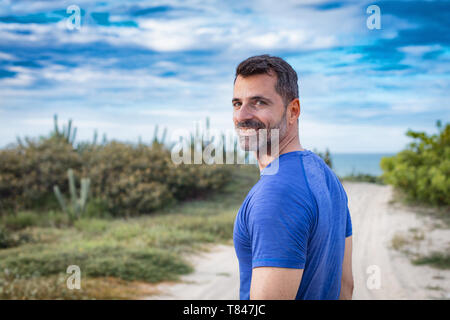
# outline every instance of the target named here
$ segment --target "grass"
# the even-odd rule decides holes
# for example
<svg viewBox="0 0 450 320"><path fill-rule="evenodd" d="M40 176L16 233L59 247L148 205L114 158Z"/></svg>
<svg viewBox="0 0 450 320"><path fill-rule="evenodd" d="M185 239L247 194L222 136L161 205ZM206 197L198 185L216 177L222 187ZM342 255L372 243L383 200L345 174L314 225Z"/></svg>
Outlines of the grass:
<svg viewBox="0 0 450 320"><path fill-rule="evenodd" d="M434 252L427 256L418 257L411 262L416 265L422 265L427 264L439 269L450 269L450 255L447 253L438 252Z"/></svg>
<svg viewBox="0 0 450 320"><path fill-rule="evenodd" d="M408 247L409 245L425 240L425 236L424 232L416 228L410 228L405 236L405 234L396 233L391 240L391 247L395 250L400 251L409 256L412 264L417 265L429 265L436 268L441 269L450 269L450 255L446 252L440 252L436 251L431 253L428 255L419 255L412 252Z"/></svg>
<svg viewBox="0 0 450 320"><path fill-rule="evenodd" d="M8 248L0 249L0 299L101 299L134 298L145 293L149 289L143 283L156 283L162 281L176 281L180 275L192 272L193 268L185 258L185 253L191 253L202 249L205 243L229 243L232 238L234 218L245 196L260 176L255 166L241 166L234 174L232 181L221 192L201 200L194 200L161 210L152 214L125 219L83 217L72 225L63 222L60 214L53 212L44 214L44 218L35 212L18 213L14 218L4 217L2 223L10 239L22 238L26 240L16 242ZM81 270L81 290L68 290L64 282L69 275L65 272L69 265L78 265Z"/></svg>
<svg viewBox="0 0 450 320"><path fill-rule="evenodd" d="M138 294L142 296L158 293L155 289L139 281L128 281L111 277L87 278L82 280L81 290L71 290L67 289L66 280L66 275L59 275L44 277L20 278L10 273L0 278L0 295L9 299L21 300L26 299L49 299L53 300L60 299L133 299Z"/></svg>
<svg viewBox="0 0 450 320"><path fill-rule="evenodd" d="M358 173L359 174L353 173L352 174L345 176L339 177L339 180L342 181L362 182L366 182L380 184L384 184L384 183L380 176L374 176L374 175Z"/></svg>
<svg viewBox="0 0 450 320"><path fill-rule="evenodd" d="M435 206L410 198L405 192L398 188L394 188L392 199L388 202L391 204L399 204L406 207L410 211L412 211L420 216L424 216L434 218L436 223L436 228L450 228L450 206Z"/></svg>
<svg viewBox="0 0 450 320"><path fill-rule="evenodd" d="M404 245L408 245L410 242L406 237L398 233L396 233L391 240L391 247L395 250L401 250L406 246Z"/></svg>

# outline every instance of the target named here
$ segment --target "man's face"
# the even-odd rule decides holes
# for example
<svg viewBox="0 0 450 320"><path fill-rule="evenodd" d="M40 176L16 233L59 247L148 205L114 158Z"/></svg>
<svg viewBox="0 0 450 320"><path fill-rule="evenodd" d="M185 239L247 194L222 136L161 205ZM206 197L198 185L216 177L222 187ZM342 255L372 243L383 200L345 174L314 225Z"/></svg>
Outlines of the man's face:
<svg viewBox="0 0 450 320"><path fill-rule="evenodd" d="M270 146L271 130L279 129L279 140L286 134L287 129L286 118L286 109L282 97L276 92L275 87L277 80L276 74L271 75L265 74L259 74L246 77L238 76L235 82L232 102L233 106L233 121L239 138L241 149L251 151L259 151L268 140ZM258 135L259 129L267 129L267 135ZM272 144L278 142L272 141ZM260 139L262 137L266 138Z"/></svg>

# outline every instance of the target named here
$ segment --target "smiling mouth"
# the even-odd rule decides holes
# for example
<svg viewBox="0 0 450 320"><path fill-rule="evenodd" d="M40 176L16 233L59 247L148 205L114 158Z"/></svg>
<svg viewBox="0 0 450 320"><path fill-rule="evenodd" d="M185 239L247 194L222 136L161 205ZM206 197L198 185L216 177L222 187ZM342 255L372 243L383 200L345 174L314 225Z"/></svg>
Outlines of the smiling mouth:
<svg viewBox="0 0 450 320"><path fill-rule="evenodd" d="M237 130L239 135L243 136L247 136L256 135L259 129L249 128L238 128Z"/></svg>

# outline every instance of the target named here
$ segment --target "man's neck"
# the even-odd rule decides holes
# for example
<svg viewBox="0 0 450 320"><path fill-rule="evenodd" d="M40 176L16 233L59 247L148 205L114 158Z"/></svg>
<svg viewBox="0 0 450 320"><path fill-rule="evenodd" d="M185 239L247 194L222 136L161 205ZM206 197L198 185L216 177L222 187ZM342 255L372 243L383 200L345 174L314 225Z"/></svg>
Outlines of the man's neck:
<svg viewBox="0 0 450 320"><path fill-rule="evenodd" d="M271 162L282 154L295 151L301 151L305 150L301 146L298 135L289 137L288 136L280 142L279 147L278 153L257 155L259 154L255 151L255 156L257 159L260 171L261 171Z"/></svg>

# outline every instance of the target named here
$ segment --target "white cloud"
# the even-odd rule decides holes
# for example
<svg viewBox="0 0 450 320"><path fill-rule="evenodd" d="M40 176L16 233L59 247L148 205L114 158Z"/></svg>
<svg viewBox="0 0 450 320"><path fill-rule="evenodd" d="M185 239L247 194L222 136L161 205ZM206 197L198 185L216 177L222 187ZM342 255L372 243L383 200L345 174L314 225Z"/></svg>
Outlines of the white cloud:
<svg viewBox="0 0 450 320"><path fill-rule="evenodd" d="M403 149L409 140L405 135L406 129L402 126L371 125L369 124L330 124L304 118L300 120L300 139L302 146L308 149L313 149L324 150L329 147L330 152L348 153L355 152L367 153L376 152L397 152Z"/></svg>
<svg viewBox="0 0 450 320"><path fill-rule="evenodd" d="M438 45L424 45L422 46L405 46L398 48L398 50L406 53L411 54L415 56L421 56L426 53L433 51L442 49L442 46Z"/></svg>
<svg viewBox="0 0 450 320"><path fill-rule="evenodd" d="M4 52L0 52L0 59L5 60L15 60L15 57L12 55Z"/></svg>

